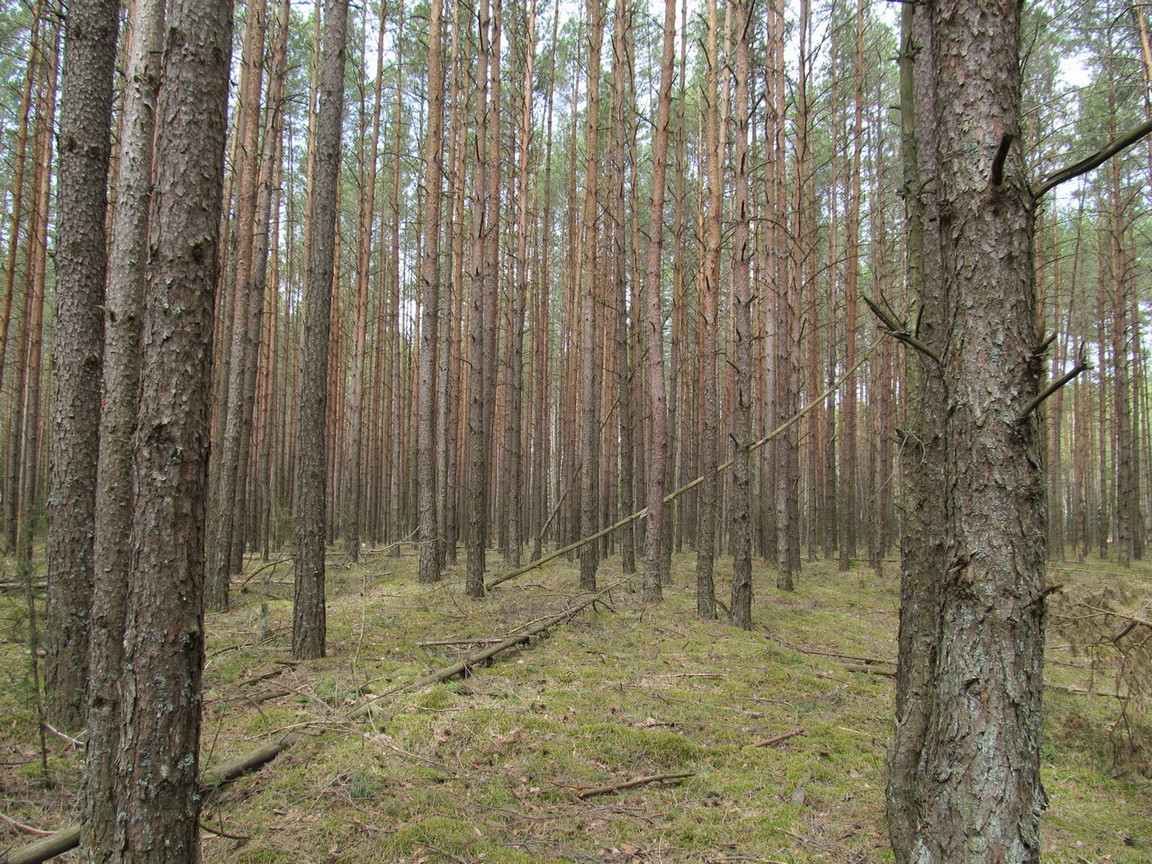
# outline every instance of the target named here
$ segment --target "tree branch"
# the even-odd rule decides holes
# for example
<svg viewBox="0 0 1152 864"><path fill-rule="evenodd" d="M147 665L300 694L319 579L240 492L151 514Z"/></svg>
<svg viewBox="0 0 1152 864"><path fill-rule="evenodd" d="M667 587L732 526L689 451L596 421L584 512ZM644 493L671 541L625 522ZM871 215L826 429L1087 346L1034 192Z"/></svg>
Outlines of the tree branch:
<svg viewBox="0 0 1152 864"><path fill-rule="evenodd" d="M1090 368L1090 365L1081 358L1071 370L1059 379L1050 383L1045 389L1032 400L1028 404L1017 419L1017 423L1023 421L1047 399L1080 374Z"/></svg>
<svg viewBox="0 0 1152 864"><path fill-rule="evenodd" d="M875 303L867 294L861 292L860 296L883 325L882 329L898 341L902 342L919 351L932 359L938 364L942 362L938 353L908 330L905 324L898 321Z"/></svg>
<svg viewBox="0 0 1152 864"><path fill-rule="evenodd" d="M996 153L994 159L991 171L991 181L993 185L998 186L1002 185L1003 181L1003 168L1008 154L1015 137L1013 134L1005 133L1002 137Z"/></svg>
<svg viewBox="0 0 1152 864"><path fill-rule="evenodd" d="M1039 199L1054 187L1091 171L1119 153L1137 143L1152 132L1152 119L1135 129L1115 139L1090 156L1047 176L1034 194L1035 199Z"/></svg>

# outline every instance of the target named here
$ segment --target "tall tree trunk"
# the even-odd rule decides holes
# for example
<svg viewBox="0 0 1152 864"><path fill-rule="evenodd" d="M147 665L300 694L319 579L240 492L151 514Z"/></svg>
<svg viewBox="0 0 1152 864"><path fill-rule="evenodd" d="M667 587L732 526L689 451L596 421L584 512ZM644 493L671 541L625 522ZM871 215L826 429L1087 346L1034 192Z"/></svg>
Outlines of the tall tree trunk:
<svg viewBox="0 0 1152 864"><path fill-rule="evenodd" d="M939 577L946 567L946 551L941 529L948 519L940 489L944 488L944 427L937 406L946 397L940 364L919 351L905 351L905 379L911 395L908 399L903 464L905 506L902 533L901 589L894 739L889 749L887 776L887 813L890 836L899 864L912 864L919 830L918 797L922 781L919 761L932 717L930 700L939 649L941 597ZM931 287L942 283L939 237L930 229L937 222L936 183L932 168L935 146L935 84L931 74L932 35L927 6L909 5L902 7L902 36L900 58L901 143L907 229L905 273L912 301L917 305L921 340L938 354L944 346L945 296Z"/></svg>
<svg viewBox="0 0 1152 864"><path fill-rule="evenodd" d="M664 356L664 318L661 301L662 291L661 275L668 147L675 54L675 24L676 0L665 0L664 11L660 80L655 135L653 146L652 192L649 215L649 240L647 254L644 321L647 385L652 410L647 492L648 523L645 536L644 561L644 595L646 600L657 601L662 598L662 586L667 577L663 547L667 544L665 528L667 516L664 500L668 484L669 450L668 416Z"/></svg>
<svg viewBox="0 0 1152 864"><path fill-rule="evenodd" d="M440 526L438 507L445 504L439 500L437 431L444 424L437 424L437 380L440 316L440 281L444 91L444 77L442 59L442 2L432 0L429 13L428 86L428 118L425 139L424 168L423 243L420 279L420 307L421 311L417 443L417 483L420 549L418 579L427 584L439 581L442 562Z"/></svg>
<svg viewBox="0 0 1152 864"><path fill-rule="evenodd" d="M157 106L156 169L141 345L140 412L135 436L133 521L122 673L117 775L112 797L119 809L116 842L108 849L110 862L191 864L197 860L200 797L198 791L201 674L203 662L203 552L211 378L213 298L217 281L228 75L233 9L227 0L179 0L170 6L162 86Z"/></svg>
<svg viewBox="0 0 1152 864"><path fill-rule="evenodd" d="M536 30L536 13L535 0L530 0L526 18L516 32L521 69L521 108L519 119L518 167L516 176L515 285L509 306L507 327L507 408L504 434L507 536L505 562L512 567L519 567L524 541L524 505L521 493L525 478L522 428L524 417L523 393L524 385L523 364L526 305L530 291L531 269L529 265L529 227L531 223L530 200L533 88Z"/></svg>
<svg viewBox="0 0 1152 864"><path fill-rule="evenodd" d="M294 513L296 552L292 653L298 660L324 657L326 636L325 591L325 519L327 483L325 449L330 320L334 280L336 218L338 209L341 136L344 99L344 77L348 0L325 0L319 84L320 108L316 125L310 204L311 239L307 249L308 263L303 302L304 332L301 341L301 374L297 436L298 450Z"/></svg>
<svg viewBox="0 0 1152 864"><path fill-rule="evenodd" d="M863 151L864 67L864 0L857 0L855 19L854 93L852 140L852 164L846 220L845 349L844 365L850 369L856 364L857 319L859 264L862 155ZM860 517L857 430L857 379L851 373L843 386L843 406L841 411L843 438L840 447L840 500L838 506L840 525L838 535L841 570L849 570L857 548L857 521Z"/></svg>
<svg viewBox="0 0 1152 864"><path fill-rule="evenodd" d="M48 718L68 729L82 726L86 698L88 645L92 584L99 424L93 421L101 411L100 375L103 347L102 308L105 278L105 232L112 96L119 4L113 0L76 0L69 4L65 32L60 121L56 279L56 303L51 450L46 541L48 596L46 683Z"/></svg>
<svg viewBox="0 0 1152 864"><path fill-rule="evenodd" d="M155 116L152 110L159 86L159 59L163 41L164 3L136 0L129 9L128 63L119 132L118 168L109 231L102 408L95 514L94 575L88 655L89 679L86 717L88 733L82 793L83 831L80 844L91 863L107 861L116 836L119 805L114 781L119 740L118 720L128 575L131 565L130 547L123 539L131 536L133 512L132 478L133 440L137 417L141 311L144 290L151 196Z"/></svg>
<svg viewBox="0 0 1152 864"><path fill-rule="evenodd" d="M1031 407L1044 365L1037 353L1036 304L1032 243L1034 200L1025 177L1020 136L1020 5L998 0L938 0L927 7L931 28L930 73L935 89L935 171L941 268L942 318L932 322L946 333L939 354L945 398L925 405L943 434L943 483L931 492L944 500L944 549L943 562L935 555L932 535L913 535L910 545L927 554L932 569L915 574L928 584L905 601L935 607L938 630L928 652L908 653L902 639L901 665L924 664L931 671L923 697L924 735L912 780L908 834L893 838L898 862L1038 862L1039 821L1045 798L1038 774L1043 660L1045 520L1038 417Z"/></svg>
<svg viewBox="0 0 1152 864"><path fill-rule="evenodd" d="M707 61L705 84L705 125L704 158L707 169L707 201L705 227L704 261L702 271L703 283L698 310L701 332L701 436L699 450L704 480L700 487L697 532L696 592L698 617L709 619L717 617L713 574L718 521L719 494L717 469L720 403L717 387L717 370L720 264L722 235L723 179L723 153L720 136L719 49L719 21L716 0L708 0L706 5L707 27L706 43Z"/></svg>
<svg viewBox="0 0 1152 864"><path fill-rule="evenodd" d="M488 528L488 440L485 435L485 382L487 366L492 360L487 354L486 293L495 290L488 282L489 270L484 259L490 219L496 218L494 206L490 206L488 173L491 169L487 144L489 119L489 65L491 53L491 12L488 0L481 0L478 16L479 40L477 59L476 134L477 159L473 179L474 199L470 259L468 327L468 447L469 453L467 558L466 591L473 598L483 597L486 547Z"/></svg>
<svg viewBox="0 0 1152 864"><path fill-rule="evenodd" d="M734 89L735 137L734 213L733 312L732 357L736 379L732 434L734 451L732 497L730 510L733 565L730 618L733 625L746 629L752 628L751 519L751 451L753 424L753 387L751 258L749 183L749 57L752 34L751 0L736 0L735 11L736 32Z"/></svg>
<svg viewBox="0 0 1152 864"><path fill-rule="evenodd" d="M250 333L251 319L249 312L252 295L257 289L253 276L258 184L260 169L260 97L262 89L264 43L266 28L266 5L264 0L251 0L246 5L238 108L236 114L236 215L233 221L236 237L230 290L224 292L224 302L231 306L222 313L231 324L222 331L225 342L216 349L225 359L221 389L223 397L215 409L224 416L218 426L224 434L210 451L210 498L206 560L205 606L211 611L228 610L234 516L244 491L237 481L240 472L241 442L245 421L242 410L243 390L248 377L245 365L248 341L258 336ZM258 300L264 299L261 289Z"/></svg>
<svg viewBox="0 0 1152 864"><path fill-rule="evenodd" d="M605 23L605 0L589 0L586 7L588 30L587 63L587 116L585 132L585 172L581 222L582 250L579 278L579 291L582 346L581 377L582 433L580 451L581 503L580 534L587 538L598 531L598 487L601 419L597 348L599 344L597 323L599 218L599 121L602 37ZM599 558L599 544L587 543L582 547L580 555L580 587L584 590L595 590Z"/></svg>

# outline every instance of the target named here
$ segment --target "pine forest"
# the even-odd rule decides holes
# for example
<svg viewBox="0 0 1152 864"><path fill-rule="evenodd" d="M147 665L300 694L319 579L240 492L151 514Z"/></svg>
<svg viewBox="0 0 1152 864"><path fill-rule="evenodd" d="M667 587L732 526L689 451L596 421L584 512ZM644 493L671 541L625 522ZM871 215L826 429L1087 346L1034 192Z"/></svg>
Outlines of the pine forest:
<svg viewBox="0 0 1152 864"><path fill-rule="evenodd" d="M1044 860L1088 864L1152 860L1152 618L1145 545L1152 521L1152 177L1152 8L1118 0L379 0L3 0L0 5L0 620L4 645L1 760L23 779L0 782L5 861L40 862L79 846L84 862L479 861L1035 863ZM240 835L256 767L364 721L400 767L343 768L340 805L304 790L261 806L296 826L331 804L334 825L250 844ZM604 762L561 764L547 781L521 763L545 741L545 683L505 679L506 650L578 668L614 656L617 692L568 674L570 728L621 722L652 676L700 690L675 709L668 689L625 724L643 747L600 733ZM484 686L522 694L506 725L467 729L496 749L445 751L450 729L499 714ZM1118 829L1090 830L1096 799L1061 799L1066 760L1117 807ZM708 737L735 718L775 718L742 745ZM796 708L843 679L845 707ZM827 783L858 781L824 799L810 758L831 760ZM849 733L873 736L859 764L833 743ZM240 681L285 684L271 696L237 695ZM740 800L724 770L760 784ZM688 830L670 816L710 807ZM422 771L454 778L433 794ZM477 782L511 790L475 800ZM598 795L624 808L589 810Z"/></svg>

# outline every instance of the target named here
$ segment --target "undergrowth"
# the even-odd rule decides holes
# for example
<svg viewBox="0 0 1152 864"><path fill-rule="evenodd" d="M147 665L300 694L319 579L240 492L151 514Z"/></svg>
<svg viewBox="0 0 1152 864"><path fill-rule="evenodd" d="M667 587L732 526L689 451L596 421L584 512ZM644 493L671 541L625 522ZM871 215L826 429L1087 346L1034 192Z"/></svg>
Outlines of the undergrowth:
<svg viewBox="0 0 1152 864"><path fill-rule="evenodd" d="M890 727L898 588L895 577L877 578L869 571L838 572L833 561L808 564L791 594L774 590L774 573L759 568L752 632L695 619L691 557L678 557L664 604L646 605L624 586L523 647L500 655L462 680L402 689L494 640L555 614L580 598L574 564L561 562L507 583L480 602L467 600L458 573L432 588L416 584L416 558L371 556L358 568L330 570L329 651L322 661L301 663L290 660L291 590L280 569L252 564L229 613L209 616L203 742L205 768L292 730L306 737L260 771L232 783L206 804L202 860L223 864L432 862L620 862L717 862L890 862L883 816L883 760ZM1137 864L1152 861L1152 808L1141 776L1118 776L1109 745L1120 701L1102 695L1101 673L1055 636L1050 642L1043 777L1051 800L1045 823L1045 860L1054 864ZM52 786L39 777L35 713L24 676L28 665L19 599L0 595L0 763L4 818L27 828L47 830L74 822L80 754L66 738L52 739ZM1094 562L1050 571L1067 593L1111 579L1147 595L1148 576ZM20 847L34 838L8 822L0 826L0 848ZM373 695L380 697L367 720L350 721L347 713ZM602 585L621 578L617 561L601 568ZM670 778L591 795L632 781L663 776Z"/></svg>

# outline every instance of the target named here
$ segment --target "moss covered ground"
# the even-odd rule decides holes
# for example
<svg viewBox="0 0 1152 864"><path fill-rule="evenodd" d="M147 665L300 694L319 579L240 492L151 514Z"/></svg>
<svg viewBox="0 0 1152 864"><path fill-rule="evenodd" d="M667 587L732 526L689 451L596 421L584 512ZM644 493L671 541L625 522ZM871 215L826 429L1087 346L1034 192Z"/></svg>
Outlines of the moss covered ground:
<svg viewBox="0 0 1152 864"><path fill-rule="evenodd" d="M203 816L203 861L235 864L283 862L548 864L552 862L788 862L891 862L883 816L883 762L891 721L898 589L894 563L879 577L866 567L839 573L834 562L807 563L792 594L776 591L772 571L757 565L753 631L695 619L693 558L677 556L664 604L646 605L625 584L546 634L459 679L412 689L411 682L579 601L575 564L559 562L508 582L477 603L464 597L461 573L431 588L416 584L414 556L369 555L360 566L329 570L329 653L324 660L300 664L288 658L291 566L269 567L237 580L232 612L209 615L202 764L211 766L294 729L305 737L260 771L235 781L209 800ZM1043 764L1050 805L1045 821L1045 860L1054 864L1152 863L1152 802L1147 781L1115 764L1108 749L1117 700L1072 691L1102 689L1079 658L1052 644ZM50 733L47 744L49 782L44 780L27 649L28 612L20 593L0 594L0 849L19 847L36 838L26 829L50 830L74 823L80 754L76 744ZM1071 586L1115 580L1136 597L1152 595L1148 572L1090 562L1051 568L1051 580ZM372 694L380 696L368 719L350 722L345 716ZM604 586L622 578L617 558L599 573ZM670 778L594 795L596 790L665 775ZM725 600L727 571L718 567L718 595Z"/></svg>

